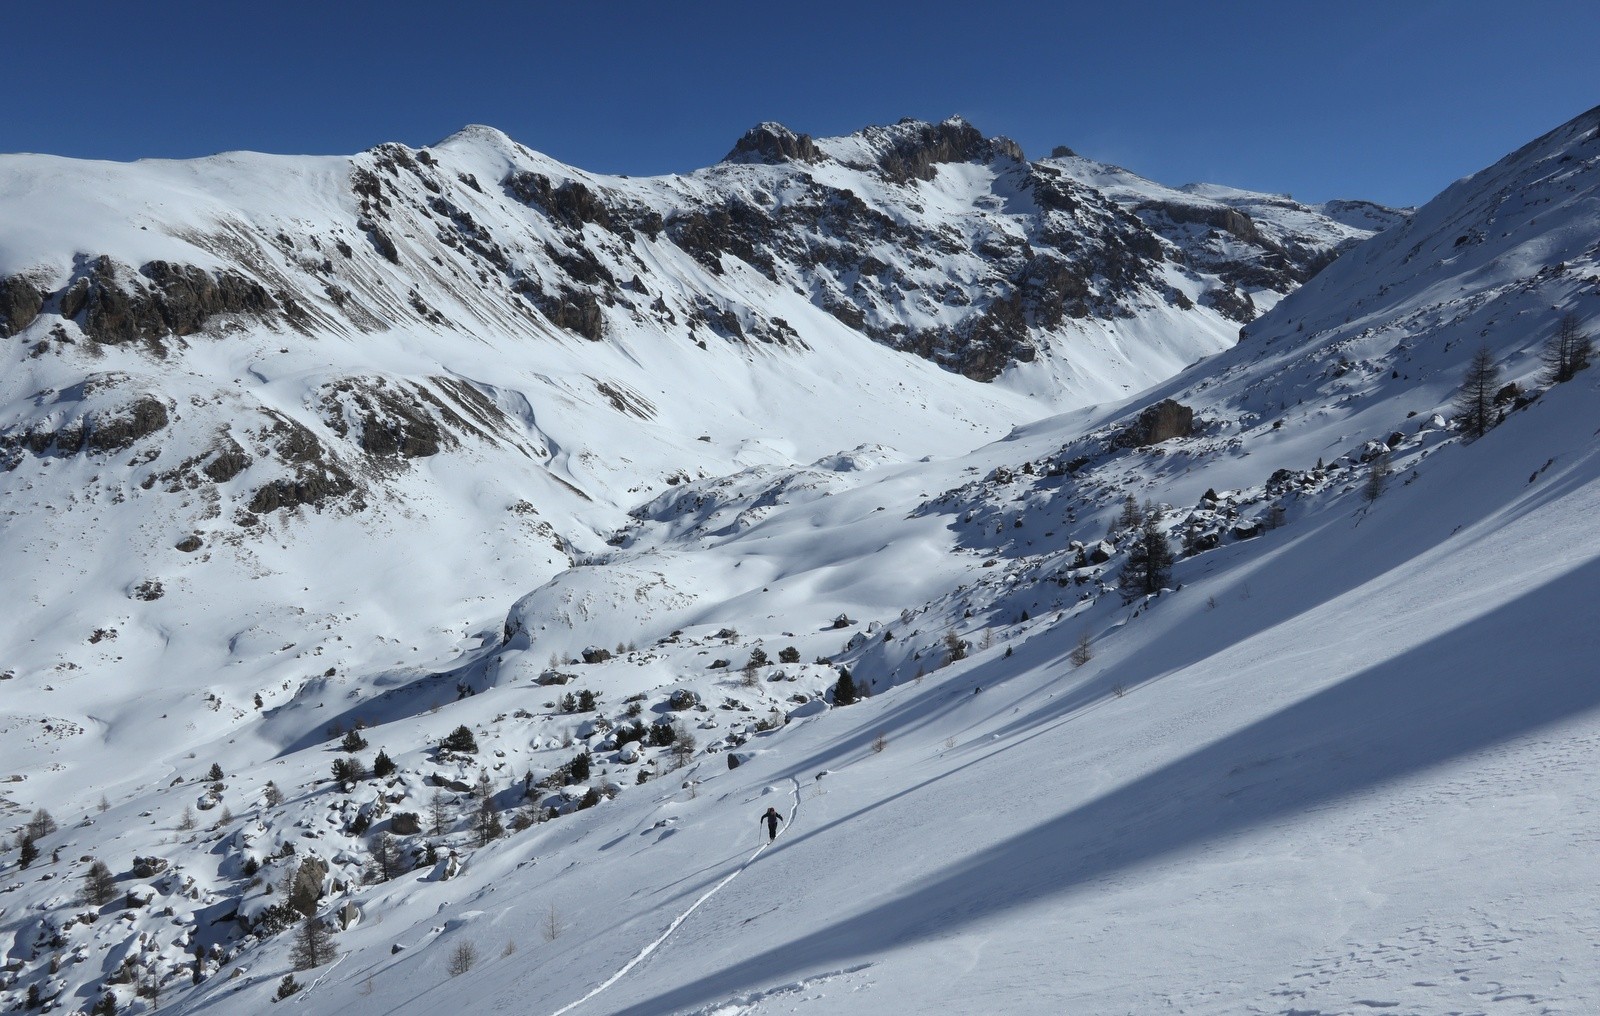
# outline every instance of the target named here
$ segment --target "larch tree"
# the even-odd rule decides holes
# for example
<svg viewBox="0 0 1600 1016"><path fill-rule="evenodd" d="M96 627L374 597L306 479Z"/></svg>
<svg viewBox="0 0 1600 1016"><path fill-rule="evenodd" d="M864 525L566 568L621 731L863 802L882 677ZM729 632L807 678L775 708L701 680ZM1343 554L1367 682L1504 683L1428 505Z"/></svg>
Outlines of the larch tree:
<svg viewBox="0 0 1600 1016"><path fill-rule="evenodd" d="M307 916L300 924L291 953L291 960L295 970L305 970L326 964L337 957L338 950L328 926L316 918Z"/></svg>
<svg viewBox="0 0 1600 1016"><path fill-rule="evenodd" d="M1593 344L1591 339L1581 331L1576 314L1568 313L1560 318L1556 332L1546 343L1541 352L1543 368L1542 381L1549 385L1560 384L1570 380L1580 371L1588 367L1593 354Z"/></svg>
<svg viewBox="0 0 1600 1016"><path fill-rule="evenodd" d="M1454 405L1462 430L1474 438L1481 438L1494 423L1496 416L1494 397L1501 383L1500 370L1486 344L1480 347L1469 364L1455 398Z"/></svg>
<svg viewBox="0 0 1600 1016"><path fill-rule="evenodd" d="M116 895L115 879L109 868L101 861L95 859L85 877L81 893L83 901L88 905L97 907L104 906L112 901Z"/></svg>

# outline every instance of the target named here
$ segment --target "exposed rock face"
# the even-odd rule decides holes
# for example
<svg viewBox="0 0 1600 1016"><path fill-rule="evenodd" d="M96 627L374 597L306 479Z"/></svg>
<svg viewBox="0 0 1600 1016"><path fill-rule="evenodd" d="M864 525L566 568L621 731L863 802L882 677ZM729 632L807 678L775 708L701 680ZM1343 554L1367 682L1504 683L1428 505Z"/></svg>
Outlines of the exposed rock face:
<svg viewBox="0 0 1600 1016"><path fill-rule="evenodd" d="M22 275L0 279L0 339L18 333L36 318L44 303L46 294Z"/></svg>
<svg viewBox="0 0 1600 1016"><path fill-rule="evenodd" d="M92 417L87 439L89 452L102 454L130 447L134 442L167 426L169 419L167 407L162 401L146 394L121 411L97 413Z"/></svg>
<svg viewBox="0 0 1600 1016"><path fill-rule="evenodd" d="M898 183L905 183L911 180L932 180L938 163L983 162L1003 156L1019 162L1023 161L1022 149L1015 142L1005 138L987 139L972 125L960 117L954 117L937 124L929 124L905 118L892 128L870 128L863 133L886 149L878 158L878 167L884 176Z"/></svg>
<svg viewBox="0 0 1600 1016"><path fill-rule="evenodd" d="M537 293L536 303L553 325L575 333L591 341L600 342L605 336L605 325L598 298L592 292L576 289L563 288L554 294Z"/></svg>
<svg viewBox="0 0 1600 1016"><path fill-rule="evenodd" d="M1244 208L1217 202L1142 199L1131 204L1131 209L1151 230L1182 250L1187 267L1213 275L1221 282L1203 303L1236 322L1249 323L1258 313L1248 291L1263 289L1287 294L1329 265L1355 238L1329 243L1329 230L1376 229L1403 219L1402 213L1367 203L1343 203L1364 209L1345 208L1336 216L1320 216L1313 207L1299 205L1286 197L1265 195L1250 198L1258 216L1282 215L1268 229ZM1320 223L1320 231L1304 232L1307 223Z"/></svg>
<svg viewBox="0 0 1600 1016"><path fill-rule="evenodd" d="M1172 202L1149 201L1139 205L1135 212L1153 212L1163 215L1173 222L1204 225L1223 230L1241 240L1258 245L1266 245L1266 241L1258 231L1253 220L1244 212L1234 208L1222 206L1185 205Z"/></svg>
<svg viewBox="0 0 1600 1016"><path fill-rule="evenodd" d="M811 163L822 162L825 158L809 134L798 134L781 124L765 122L752 128L736 142L733 148L722 161L727 162L748 162L772 164L797 161Z"/></svg>
<svg viewBox="0 0 1600 1016"><path fill-rule="evenodd" d="M143 857L137 855L133 860L131 872L134 877L144 879L152 878L166 871L171 863L167 859L156 856Z"/></svg>
<svg viewBox="0 0 1600 1016"><path fill-rule="evenodd" d="M1225 317L1246 325L1256 317L1255 303L1248 294L1241 292L1230 284L1207 291L1203 296L1203 302Z"/></svg>
<svg viewBox="0 0 1600 1016"><path fill-rule="evenodd" d="M523 203L542 209L554 220L572 229L581 229L585 224L593 223L608 231L615 231L611 209L596 193L580 182L567 181L557 185L544 175L520 170L508 175L504 182L506 190Z"/></svg>
<svg viewBox="0 0 1600 1016"><path fill-rule="evenodd" d="M249 467L252 461L250 457L238 443L229 436L225 436L210 459L203 467L203 473L215 483L226 483Z"/></svg>
<svg viewBox="0 0 1600 1016"><path fill-rule="evenodd" d="M1189 436L1193 431L1193 409L1168 398L1144 410L1136 420L1113 440L1113 445L1120 447L1142 447L1159 443L1173 438Z"/></svg>
<svg viewBox="0 0 1600 1016"><path fill-rule="evenodd" d="M247 507L249 514L261 515L305 505L318 509L328 502L354 494L352 507L359 508L365 503L359 497L359 485L310 430L300 423L277 414L263 436L264 442L273 450L276 459L289 467L293 475L269 483L257 489Z"/></svg>
<svg viewBox="0 0 1600 1016"><path fill-rule="evenodd" d="M342 437L351 437L367 455L382 458L420 458L435 455L446 445L455 443L431 411L422 389L388 383L378 378L346 378L325 389L321 402L322 413L330 429Z"/></svg>
<svg viewBox="0 0 1600 1016"><path fill-rule="evenodd" d="M352 493L357 486L347 473L331 470L323 475L304 473L293 479L278 480L259 489L246 507L251 514L262 515L301 506L320 507L330 501Z"/></svg>
<svg viewBox="0 0 1600 1016"><path fill-rule="evenodd" d="M164 261L149 261L135 274L103 255L58 295L61 316L75 319L88 337L107 346L142 341L158 352L163 351L162 339L195 334L215 315L230 313L264 316L278 305L263 286L241 274L227 271L214 275L193 266L174 265Z"/></svg>

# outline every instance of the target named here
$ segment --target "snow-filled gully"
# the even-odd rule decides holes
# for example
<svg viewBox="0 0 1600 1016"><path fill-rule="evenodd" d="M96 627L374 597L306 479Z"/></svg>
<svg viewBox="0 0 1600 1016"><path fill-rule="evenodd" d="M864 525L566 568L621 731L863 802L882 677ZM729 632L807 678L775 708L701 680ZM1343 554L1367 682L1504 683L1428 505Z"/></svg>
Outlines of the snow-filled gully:
<svg viewBox="0 0 1600 1016"><path fill-rule="evenodd" d="M563 1016L606 990L619 981L667 940L698 908L741 874L770 846L772 840L761 844L747 860L694 901L689 907L675 918L661 934L607 979L580 998L555 1011L551 1016ZM800 785L797 779L791 778L793 802L783 828L786 833L792 825L800 803Z"/></svg>

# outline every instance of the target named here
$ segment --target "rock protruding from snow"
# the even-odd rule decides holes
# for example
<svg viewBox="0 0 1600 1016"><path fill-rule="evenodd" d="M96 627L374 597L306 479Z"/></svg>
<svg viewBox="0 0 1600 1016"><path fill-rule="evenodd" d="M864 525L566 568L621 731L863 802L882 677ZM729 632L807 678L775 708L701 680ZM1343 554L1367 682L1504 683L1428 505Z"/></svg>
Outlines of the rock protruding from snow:
<svg viewBox="0 0 1600 1016"><path fill-rule="evenodd" d="M1122 431L1112 443L1117 447L1142 447L1159 443L1174 438L1189 436L1193 430L1194 411L1190 408L1169 398L1143 410L1134 422Z"/></svg>
<svg viewBox="0 0 1600 1016"><path fill-rule="evenodd" d="M798 134L780 123L764 122L745 132L722 162L775 164L797 161L811 163L821 162L825 157L809 134Z"/></svg>

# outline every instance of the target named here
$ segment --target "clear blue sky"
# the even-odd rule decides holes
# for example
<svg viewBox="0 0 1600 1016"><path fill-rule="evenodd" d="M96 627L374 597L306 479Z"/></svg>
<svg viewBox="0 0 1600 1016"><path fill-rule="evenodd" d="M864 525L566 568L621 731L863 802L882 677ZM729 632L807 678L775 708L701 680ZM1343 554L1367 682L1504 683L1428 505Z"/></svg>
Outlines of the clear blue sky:
<svg viewBox="0 0 1600 1016"><path fill-rule="evenodd" d="M1010 135L1032 158L1059 144L1170 184L1204 180L1316 199L1345 196L1414 204L1600 101L1600 3L1595 0L1348 0L1341 2L1198 0L1131 2L806 2L428 2L165 2L9 0L3 4L0 149L96 158L190 157L239 148L282 153L351 153L388 140L427 145L468 123L490 123L531 147L590 170L640 175L684 171L718 161L747 127L766 119L821 137L910 116L933 120L960 112L986 133Z"/></svg>

